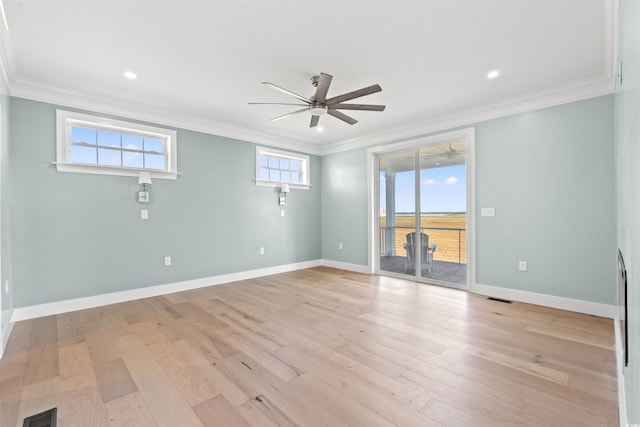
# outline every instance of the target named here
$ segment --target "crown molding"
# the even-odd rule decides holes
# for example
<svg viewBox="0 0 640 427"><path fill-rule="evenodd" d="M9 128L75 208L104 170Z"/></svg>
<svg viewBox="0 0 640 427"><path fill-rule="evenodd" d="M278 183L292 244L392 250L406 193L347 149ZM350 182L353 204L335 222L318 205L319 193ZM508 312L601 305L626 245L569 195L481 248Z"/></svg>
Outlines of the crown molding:
<svg viewBox="0 0 640 427"><path fill-rule="evenodd" d="M601 78L574 83L524 95L506 101L464 111L460 113L432 117L418 124L413 124L323 146L303 143L282 138L278 139L268 135L220 122L167 112L160 111L155 107L136 105L113 98L103 96L99 97L18 80L11 81L10 95L23 98L106 114L226 137L268 146L292 150L314 155L326 155L429 134L507 116L568 103L614 93L613 79L608 75Z"/></svg>
<svg viewBox="0 0 640 427"><path fill-rule="evenodd" d="M19 97L48 103L131 119L221 136L253 143L292 150L314 155L327 155L430 134L498 118L610 94L614 93L615 77L613 73L597 79L578 82L524 95L506 101L468 110L450 115L433 116L419 124L413 124L326 145L303 143L282 138L277 139L272 136L213 120L205 120L185 115L159 111L156 107L131 104L115 98L90 96L86 94L37 84L20 80L12 79L10 60L3 41L0 51L0 67L11 96Z"/></svg>
<svg viewBox="0 0 640 427"><path fill-rule="evenodd" d="M77 91L67 90L18 79L14 79L11 83L9 91L11 96L59 105L69 108L73 108L161 125L205 133L264 145L292 150L314 155L320 155L319 147L296 141L252 131L248 129L213 120L199 118L187 115L160 110L155 106L135 104L111 97L91 95Z"/></svg>
<svg viewBox="0 0 640 427"><path fill-rule="evenodd" d="M605 95L612 94L614 89L612 78L607 75L596 79L577 82L541 91L534 92L505 101L477 108L469 109L459 113L439 116L433 116L419 124L413 124L336 143L325 147L321 152L321 156L391 142L397 142L405 139L417 137L460 127L474 125L484 121L564 104Z"/></svg>

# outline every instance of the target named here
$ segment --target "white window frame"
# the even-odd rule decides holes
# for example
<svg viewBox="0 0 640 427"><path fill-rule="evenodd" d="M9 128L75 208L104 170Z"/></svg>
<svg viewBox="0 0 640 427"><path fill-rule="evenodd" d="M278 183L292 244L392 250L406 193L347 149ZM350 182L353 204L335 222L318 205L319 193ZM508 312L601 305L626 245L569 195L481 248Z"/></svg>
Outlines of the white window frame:
<svg viewBox="0 0 640 427"><path fill-rule="evenodd" d="M169 179L177 179L177 132L172 130L91 115L57 109L56 114L57 133L56 144L56 167L58 172L68 172L123 176L138 176L141 171L148 171L152 178ZM95 165L70 162L71 130L73 126L109 131L159 139L164 140L165 158L165 170L113 166Z"/></svg>
<svg viewBox="0 0 640 427"><path fill-rule="evenodd" d="M301 189L307 190L311 188L310 175L310 157L306 155L264 147L256 146L256 160L255 181L257 186L280 187L284 182L278 181L260 180L260 157L263 155L300 161L301 167L301 183L288 183L290 188Z"/></svg>

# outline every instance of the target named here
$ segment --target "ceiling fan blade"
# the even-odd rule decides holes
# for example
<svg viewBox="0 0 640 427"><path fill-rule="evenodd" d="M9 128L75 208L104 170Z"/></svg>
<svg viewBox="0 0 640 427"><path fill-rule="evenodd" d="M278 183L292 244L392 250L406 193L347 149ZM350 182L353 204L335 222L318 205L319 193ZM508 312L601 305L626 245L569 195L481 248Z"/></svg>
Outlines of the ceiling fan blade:
<svg viewBox="0 0 640 427"><path fill-rule="evenodd" d="M450 159L454 159L460 156L464 157L465 153L455 150L457 151L447 151L440 153L430 153L425 155L424 157L431 158Z"/></svg>
<svg viewBox="0 0 640 427"><path fill-rule="evenodd" d="M318 125L319 121L319 116L312 115L311 118L310 124L310 128L316 127Z"/></svg>
<svg viewBox="0 0 640 427"><path fill-rule="evenodd" d="M317 85L316 92L314 97L314 101L318 103L324 103L327 95L330 84L331 84L332 76L328 74L324 73L320 73L319 80Z"/></svg>
<svg viewBox="0 0 640 427"><path fill-rule="evenodd" d="M299 106L307 106L307 104L293 103L282 103L262 102L250 102L247 104L252 105L280 105Z"/></svg>
<svg viewBox="0 0 640 427"><path fill-rule="evenodd" d="M300 113L309 111L309 109L308 108L304 108L299 110L276 117L270 120L272 121L276 121L295 115Z"/></svg>
<svg viewBox="0 0 640 427"><path fill-rule="evenodd" d="M333 109L355 110L378 111L384 111L386 107L385 105L358 104L347 104L339 103L337 104L333 104L329 107Z"/></svg>
<svg viewBox="0 0 640 427"><path fill-rule="evenodd" d="M337 110L332 109L328 109L327 112L328 114L333 116L351 125L357 123L357 120Z"/></svg>
<svg viewBox="0 0 640 427"><path fill-rule="evenodd" d="M306 98L300 95L288 90L269 82L262 82L262 84L272 87L272 88L289 95L294 97L306 103L306 104L310 104L310 101Z"/></svg>
<svg viewBox="0 0 640 427"><path fill-rule="evenodd" d="M331 106L338 103L375 93L379 92L383 89L377 84L367 87L354 91L341 95L325 100L325 104Z"/></svg>

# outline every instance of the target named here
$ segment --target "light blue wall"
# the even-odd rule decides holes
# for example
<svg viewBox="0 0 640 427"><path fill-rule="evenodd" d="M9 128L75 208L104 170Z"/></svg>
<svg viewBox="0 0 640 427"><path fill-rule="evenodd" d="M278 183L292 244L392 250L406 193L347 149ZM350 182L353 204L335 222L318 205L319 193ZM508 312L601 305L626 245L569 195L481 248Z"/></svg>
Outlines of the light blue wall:
<svg viewBox="0 0 640 427"><path fill-rule="evenodd" d="M0 107L1 111L0 120L0 233L1 239L0 254L1 258L0 273L0 341L3 340L2 333L8 325L13 306L13 298L12 261L10 240L11 232L11 207L10 174L11 167L10 160L9 130L10 110L10 100L4 80L0 77ZM5 281L9 282L9 292L5 294ZM0 343L0 357L2 354L2 343Z"/></svg>
<svg viewBox="0 0 640 427"><path fill-rule="evenodd" d="M507 117L476 124L476 208L495 207L496 217L477 217L477 283L613 305L615 298L614 178L612 96L607 96ZM366 150L358 149L324 157L322 165L322 205L323 257L331 260L367 265L366 194ZM337 251L337 242L347 234L349 242L344 251ZM528 260L528 273L518 272L518 260Z"/></svg>
<svg viewBox="0 0 640 427"><path fill-rule="evenodd" d="M481 123L476 126L476 195L477 213L483 207L495 207L496 217L477 217L477 283L608 304L615 303L614 281L616 261L614 215L613 124L612 96L606 96ZM528 261L528 272L518 272L518 260Z"/></svg>
<svg viewBox="0 0 640 427"><path fill-rule="evenodd" d="M628 367L624 369L624 379L626 391L627 417L628 424L640 424L640 275L639 271L640 267L640 24L640 2L633 0L621 0L619 4L619 14L618 55L623 64L623 86L616 86L615 103L615 119L617 210L617 243L623 254L628 274L629 346L630 358Z"/></svg>
<svg viewBox="0 0 640 427"><path fill-rule="evenodd" d="M322 160L322 254L324 258L352 264L367 265L368 260L367 251L367 149L359 149L342 153L324 156ZM342 241L343 249L338 248Z"/></svg>
<svg viewBox="0 0 640 427"><path fill-rule="evenodd" d="M311 190L291 190L285 209L286 215L281 218L276 188L256 186L252 180L255 176L255 144L178 129L178 168L182 175L176 180L155 179L151 185L150 220L140 220L141 205L135 200L139 187L135 178L57 172L52 163L55 159L55 114L56 106L18 98L11 98L11 154L13 187L12 218L13 271L15 286L14 302L17 307L94 295L317 259L321 258L320 227L320 157L311 156ZM164 256L172 256L173 266L164 267ZM265 246L265 255L258 254L260 246Z"/></svg>

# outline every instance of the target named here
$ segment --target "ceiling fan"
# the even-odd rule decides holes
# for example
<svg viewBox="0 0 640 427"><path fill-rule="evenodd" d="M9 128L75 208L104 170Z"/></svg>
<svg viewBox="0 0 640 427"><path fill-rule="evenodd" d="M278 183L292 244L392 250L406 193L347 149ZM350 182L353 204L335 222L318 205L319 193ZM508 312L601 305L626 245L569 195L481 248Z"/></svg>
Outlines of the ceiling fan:
<svg viewBox="0 0 640 427"><path fill-rule="evenodd" d="M386 105L359 104L343 103L346 101L361 97L381 91L383 89L377 84L373 85L337 96L331 98L327 98L327 94L332 80L332 76L325 73L320 73L320 75L311 77L312 84L316 89L315 94L308 99L300 95L269 82L263 82L261 83L295 98L302 103L266 103L250 102L249 105L284 105L301 106L305 108L270 119L274 121L280 120L301 113L308 111L311 115L310 128L318 126L320 116L328 114L352 125L358 121L339 110L384 111Z"/></svg>
<svg viewBox="0 0 640 427"><path fill-rule="evenodd" d="M464 151L457 150L453 148L452 143L449 143L448 147L449 148L442 152L433 153L429 153L425 156L428 158L445 161L452 161L460 156L464 156Z"/></svg>

